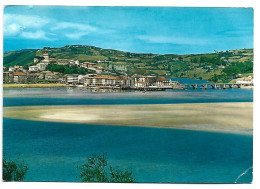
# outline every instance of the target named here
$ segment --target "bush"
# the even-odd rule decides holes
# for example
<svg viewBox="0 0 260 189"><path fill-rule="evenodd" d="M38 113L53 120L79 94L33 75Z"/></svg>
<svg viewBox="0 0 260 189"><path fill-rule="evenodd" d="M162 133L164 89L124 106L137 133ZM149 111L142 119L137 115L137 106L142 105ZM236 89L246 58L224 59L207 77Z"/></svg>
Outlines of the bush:
<svg viewBox="0 0 260 189"><path fill-rule="evenodd" d="M87 163L82 165L83 166L78 167L81 171L80 175L79 176L82 180L80 181L85 182L113 182L128 183L135 182L134 176L132 174L132 170L120 170L118 167L114 168L110 165L108 165L108 164L105 152L101 155L92 155L92 156L88 158Z"/></svg>
<svg viewBox="0 0 260 189"><path fill-rule="evenodd" d="M24 164L24 162L19 160L19 157L16 161L10 160L8 161L4 154L3 159L3 180L6 181L21 181L23 180L28 169L27 165Z"/></svg>

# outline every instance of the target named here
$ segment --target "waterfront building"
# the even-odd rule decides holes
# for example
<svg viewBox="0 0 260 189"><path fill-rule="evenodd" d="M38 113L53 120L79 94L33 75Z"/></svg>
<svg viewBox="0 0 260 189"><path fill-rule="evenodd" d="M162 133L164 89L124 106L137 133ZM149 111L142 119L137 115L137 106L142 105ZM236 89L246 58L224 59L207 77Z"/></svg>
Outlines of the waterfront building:
<svg viewBox="0 0 260 189"><path fill-rule="evenodd" d="M156 81L156 86L164 88L162 87L170 87L172 83L171 84L171 79L168 79L164 77L160 77L162 78L158 78Z"/></svg>
<svg viewBox="0 0 260 189"><path fill-rule="evenodd" d="M10 81L10 72L3 72L3 83L9 83Z"/></svg>
<svg viewBox="0 0 260 189"><path fill-rule="evenodd" d="M15 72L11 75L13 75L13 82L16 83L25 83L27 80L27 74L26 74L22 72Z"/></svg>
<svg viewBox="0 0 260 189"><path fill-rule="evenodd" d="M53 73L47 73L46 75L45 73L44 79L50 81L54 81L58 80L59 77L60 76Z"/></svg>
<svg viewBox="0 0 260 189"><path fill-rule="evenodd" d="M63 79L64 83L68 84L69 85L77 85L78 83L78 74L67 74L63 76Z"/></svg>
<svg viewBox="0 0 260 189"><path fill-rule="evenodd" d="M141 81L137 81L136 83L135 81L135 88L144 88L148 87L148 82Z"/></svg>
<svg viewBox="0 0 260 189"><path fill-rule="evenodd" d="M27 79L26 81L30 83L34 83L37 82L37 81L39 77L39 73L28 73L27 76L26 80Z"/></svg>
<svg viewBox="0 0 260 189"><path fill-rule="evenodd" d="M248 77L237 78L236 81L237 84L253 84L253 80L252 76L248 76Z"/></svg>

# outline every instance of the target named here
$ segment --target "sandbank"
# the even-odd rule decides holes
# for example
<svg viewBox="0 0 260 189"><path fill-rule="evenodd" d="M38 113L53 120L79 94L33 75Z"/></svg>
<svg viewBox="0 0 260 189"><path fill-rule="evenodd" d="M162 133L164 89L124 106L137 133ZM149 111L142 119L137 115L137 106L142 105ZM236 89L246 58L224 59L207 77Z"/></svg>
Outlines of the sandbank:
<svg viewBox="0 0 260 189"><path fill-rule="evenodd" d="M240 102L238 103L205 103L183 104L169 104L147 105L112 105L78 106L30 106L8 107L4 107L3 116L9 118L32 120L55 122L74 123L97 124L107 125L130 126L155 127L170 128L181 129L198 130L220 132L246 134L252 134L253 128L253 102Z"/></svg>

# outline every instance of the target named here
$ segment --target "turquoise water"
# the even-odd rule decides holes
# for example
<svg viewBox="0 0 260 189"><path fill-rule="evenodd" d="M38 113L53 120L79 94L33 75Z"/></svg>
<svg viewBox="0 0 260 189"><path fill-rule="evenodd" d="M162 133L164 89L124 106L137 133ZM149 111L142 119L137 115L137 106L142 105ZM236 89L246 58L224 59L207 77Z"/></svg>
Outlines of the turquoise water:
<svg viewBox="0 0 260 189"><path fill-rule="evenodd" d="M3 150L7 157L16 158L19 153L30 168L26 177L26 181L80 181L76 178L79 173L76 167L84 163L90 154L100 154L106 151L109 163L122 168L132 168L137 182L163 182L194 183L233 183L239 175L252 166L253 142L253 137L249 135L230 134L176 129L148 128L140 127L127 127L99 125L59 123L11 119L3 118ZM89 93L84 91L67 89L4 89L4 106L39 105L66 105L97 104L152 104L214 102L253 102L253 91L237 89L220 90L170 91L162 92L140 93L131 92L123 93ZM237 181L240 182L252 182L252 168Z"/></svg>

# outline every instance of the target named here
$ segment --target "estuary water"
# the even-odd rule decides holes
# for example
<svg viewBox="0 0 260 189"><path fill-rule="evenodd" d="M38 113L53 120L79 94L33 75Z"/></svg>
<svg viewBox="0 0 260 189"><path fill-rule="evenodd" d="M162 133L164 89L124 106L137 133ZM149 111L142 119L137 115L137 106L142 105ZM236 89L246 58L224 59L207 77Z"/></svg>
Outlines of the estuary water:
<svg viewBox="0 0 260 189"><path fill-rule="evenodd" d="M81 181L77 177L79 173L78 166L86 162L88 156L105 152L109 163L120 168L132 168L137 182L210 183L232 183L253 164L253 135L245 135L198 131L175 129L152 128L81 124L75 124L34 121L3 118L3 150L8 158L16 158L20 155L29 168L25 181ZM229 102L253 102L253 90L234 89L220 90L171 90L163 92L90 92L78 89L60 88L54 89L4 89L4 97L3 101L4 107L11 106L54 105L72 105L143 104L155 104ZM237 182L252 182L252 169L248 170Z"/></svg>

